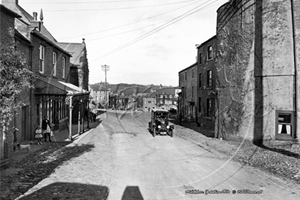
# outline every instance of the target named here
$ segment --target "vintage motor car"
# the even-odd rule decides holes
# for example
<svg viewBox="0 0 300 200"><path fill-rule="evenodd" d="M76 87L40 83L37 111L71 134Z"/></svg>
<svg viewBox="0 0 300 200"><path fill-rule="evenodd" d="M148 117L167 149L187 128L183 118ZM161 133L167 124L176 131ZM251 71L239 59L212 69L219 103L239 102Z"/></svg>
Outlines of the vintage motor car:
<svg viewBox="0 0 300 200"><path fill-rule="evenodd" d="M169 111L162 109L153 109L151 112L151 120L149 123L149 129L153 136L154 137L159 134L160 135L167 135L167 134L172 137L173 137L173 132L174 126L169 124Z"/></svg>

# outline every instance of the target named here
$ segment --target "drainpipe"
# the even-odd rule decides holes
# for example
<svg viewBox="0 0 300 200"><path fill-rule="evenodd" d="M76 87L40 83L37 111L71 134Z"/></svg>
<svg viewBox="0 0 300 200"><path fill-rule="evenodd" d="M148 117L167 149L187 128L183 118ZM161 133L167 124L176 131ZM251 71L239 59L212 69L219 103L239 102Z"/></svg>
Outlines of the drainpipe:
<svg viewBox="0 0 300 200"><path fill-rule="evenodd" d="M294 0L291 0L291 6L292 28L293 48L294 66L294 108L295 114L294 112L295 120L295 124L294 122L295 130L293 133L294 135L294 138L297 138L297 115L298 117L297 112L297 64L296 47L296 40L295 35L296 37L295 30L295 24L294 7Z"/></svg>

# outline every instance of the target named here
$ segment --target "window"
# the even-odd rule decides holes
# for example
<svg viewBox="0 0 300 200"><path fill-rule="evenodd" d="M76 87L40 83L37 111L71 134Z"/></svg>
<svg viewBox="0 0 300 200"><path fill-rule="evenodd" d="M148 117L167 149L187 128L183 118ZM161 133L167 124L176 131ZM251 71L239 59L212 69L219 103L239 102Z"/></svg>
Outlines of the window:
<svg viewBox="0 0 300 200"><path fill-rule="evenodd" d="M201 97L199 97L198 100L198 112L201 113L202 112L201 103Z"/></svg>
<svg viewBox="0 0 300 200"><path fill-rule="evenodd" d="M53 76L56 76L56 70L57 60L57 56L56 52L53 52Z"/></svg>
<svg viewBox="0 0 300 200"><path fill-rule="evenodd" d="M39 52L39 61L40 59L39 66L39 71L40 73L44 73L44 67L45 63L43 62L45 62L44 57L45 59L45 47L42 45L40 45Z"/></svg>
<svg viewBox="0 0 300 200"><path fill-rule="evenodd" d="M194 68L192 68L192 78L194 78Z"/></svg>
<svg viewBox="0 0 300 200"><path fill-rule="evenodd" d="M185 82L187 79L187 71L185 71Z"/></svg>
<svg viewBox="0 0 300 200"><path fill-rule="evenodd" d="M64 56L62 59L62 71L63 69L62 74L62 78L65 78L66 72L66 60Z"/></svg>
<svg viewBox="0 0 300 200"><path fill-rule="evenodd" d="M212 87L212 70L208 70L207 73L207 85L208 87Z"/></svg>
<svg viewBox="0 0 300 200"><path fill-rule="evenodd" d="M202 73L199 73L199 88L203 87L202 86Z"/></svg>
<svg viewBox="0 0 300 200"><path fill-rule="evenodd" d="M212 100L211 99L207 99L207 117L211 117L212 107Z"/></svg>
<svg viewBox="0 0 300 200"><path fill-rule="evenodd" d="M213 55L212 56L213 52L212 46L209 46L207 49L207 59L210 60L212 59Z"/></svg>
<svg viewBox="0 0 300 200"><path fill-rule="evenodd" d="M169 95L170 100L173 96L171 95Z"/></svg>
<svg viewBox="0 0 300 200"><path fill-rule="evenodd" d="M199 59L198 57L199 61L199 64L203 63L202 62L202 53L199 53Z"/></svg>
<svg viewBox="0 0 300 200"><path fill-rule="evenodd" d="M294 117L294 112L292 111L282 111L276 110L276 122L275 120L276 125L275 139L283 140L286 139L290 139L295 137L295 130L294 126L295 122Z"/></svg>
<svg viewBox="0 0 300 200"><path fill-rule="evenodd" d="M194 97L194 86L192 86L192 100Z"/></svg>

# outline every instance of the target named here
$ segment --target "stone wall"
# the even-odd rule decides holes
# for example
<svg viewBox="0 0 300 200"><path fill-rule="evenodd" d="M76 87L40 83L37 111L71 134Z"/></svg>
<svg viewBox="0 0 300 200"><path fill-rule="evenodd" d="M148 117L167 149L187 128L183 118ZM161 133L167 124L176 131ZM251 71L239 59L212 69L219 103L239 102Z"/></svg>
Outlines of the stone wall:
<svg viewBox="0 0 300 200"><path fill-rule="evenodd" d="M282 0L272 1L232 0L219 8L218 12L217 31L217 69L218 73L217 82L219 102L216 109L218 109L218 117L214 129L226 138L235 135L254 140L270 140L275 139L276 125L275 114L277 110L294 112L295 108L295 68L299 59L299 18L299 14L295 11L294 26L293 26L291 1L286 1ZM294 10L299 8L299 1L294 1L295 6ZM293 40L293 27L295 27L295 40ZM293 59L295 51L297 59Z"/></svg>
<svg viewBox="0 0 300 200"><path fill-rule="evenodd" d="M263 111L264 115L263 126L264 139L267 140L274 138L275 134L275 110L293 111L295 110L294 105L294 67L293 50L292 23L291 2L284 0L278 0L276 1L263 1L263 56L263 90L264 98Z"/></svg>
<svg viewBox="0 0 300 200"><path fill-rule="evenodd" d="M300 92L300 88L299 86L300 82L299 78L300 72L300 11L299 13L300 7L300 1L298 0L293 0L293 11L294 21L293 20L294 27L294 39L295 45L294 43L295 49L295 63L297 70L297 112L297 126L296 128L297 138L300 138L300 97L299 99Z"/></svg>
<svg viewBox="0 0 300 200"><path fill-rule="evenodd" d="M217 24L217 56L216 67L217 71L216 82L216 86L218 94L218 99L216 103L216 113L215 132L223 138L230 138L230 136L239 135L247 135L251 129L249 125L253 119L253 103L254 97L253 90L254 86L253 82L254 58L254 9L253 1L239 0L234 0L225 4L218 9Z"/></svg>

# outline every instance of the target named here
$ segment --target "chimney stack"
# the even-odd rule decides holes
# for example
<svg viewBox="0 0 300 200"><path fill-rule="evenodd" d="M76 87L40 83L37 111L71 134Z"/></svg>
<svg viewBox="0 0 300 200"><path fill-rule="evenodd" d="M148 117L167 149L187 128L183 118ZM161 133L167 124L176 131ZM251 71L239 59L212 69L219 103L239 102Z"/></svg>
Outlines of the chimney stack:
<svg viewBox="0 0 300 200"><path fill-rule="evenodd" d="M33 12L33 17L36 22L37 20L37 14L38 16L37 12Z"/></svg>

